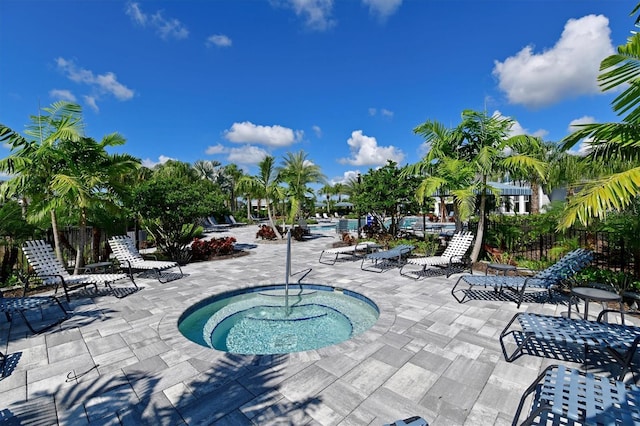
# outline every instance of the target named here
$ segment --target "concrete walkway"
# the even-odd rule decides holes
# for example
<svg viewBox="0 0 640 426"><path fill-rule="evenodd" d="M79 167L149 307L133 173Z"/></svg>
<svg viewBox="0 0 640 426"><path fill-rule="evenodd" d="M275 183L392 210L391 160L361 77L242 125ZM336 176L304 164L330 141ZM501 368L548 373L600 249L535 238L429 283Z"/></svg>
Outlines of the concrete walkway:
<svg viewBox="0 0 640 426"><path fill-rule="evenodd" d="M163 284L154 279L137 278L141 290L120 300L111 295L77 292L70 304L73 316L59 326L40 335L31 335L19 317L12 324L0 318L0 350L8 355L7 377L0 380L0 419L10 424L188 425L205 424L230 425L379 425L415 415L423 416L431 426L510 424L522 393L545 366L560 361L526 354L510 364L504 361L498 337L508 320L519 310L557 315L568 309L559 297L546 304L531 296L518 310L515 303L488 290L459 305L449 293L459 275L426 278L416 281L399 275L397 268L378 273L360 271L360 261L342 260L331 266L318 263L319 253L338 239L329 231L316 232L313 239L292 244L292 271L314 268L304 282L336 286L360 292L376 302L382 313L374 328L349 341L319 350L276 356L240 356L201 347L183 337L177 329L177 319L190 306L207 296L233 289L284 281L285 245L255 241L256 225L219 233L215 237L231 235L251 254L238 258L190 264L183 268L186 277Z"/></svg>

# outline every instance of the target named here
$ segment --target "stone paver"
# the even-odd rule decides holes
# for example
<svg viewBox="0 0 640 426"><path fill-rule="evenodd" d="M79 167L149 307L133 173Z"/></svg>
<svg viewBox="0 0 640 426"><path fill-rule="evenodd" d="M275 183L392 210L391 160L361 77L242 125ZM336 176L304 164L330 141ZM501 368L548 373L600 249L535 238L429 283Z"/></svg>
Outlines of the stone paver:
<svg viewBox="0 0 640 426"><path fill-rule="evenodd" d="M317 263L320 252L338 239L328 231L313 233L316 238L292 244L292 272L313 269L303 282L331 285L359 292L373 300L380 309L380 319L370 330L348 341L330 347L286 355L259 356L230 354L202 347L186 339L176 327L181 314L192 305L210 296L234 289L284 282L286 245L281 242L269 243L255 240L256 226L246 226L212 236L234 235L250 254L236 258L185 265L183 278L163 284L152 278L136 278L141 290L120 300L107 293L76 292L68 305L73 314L66 322L38 336L31 335L19 317L12 324L0 317L0 350L10 355L7 376L0 381L0 418L16 424L140 425L202 425L378 425L419 414L433 426L510 424L521 394L542 369L551 363L570 362L525 355L510 363L505 362L498 339L501 331L515 313L524 310L558 315L567 309L562 302L540 303L532 296L519 308L504 297L491 298L491 292L459 305L449 293L458 275L429 277L417 281L400 276L396 268L378 274L360 270L360 260L340 259L334 266Z"/></svg>

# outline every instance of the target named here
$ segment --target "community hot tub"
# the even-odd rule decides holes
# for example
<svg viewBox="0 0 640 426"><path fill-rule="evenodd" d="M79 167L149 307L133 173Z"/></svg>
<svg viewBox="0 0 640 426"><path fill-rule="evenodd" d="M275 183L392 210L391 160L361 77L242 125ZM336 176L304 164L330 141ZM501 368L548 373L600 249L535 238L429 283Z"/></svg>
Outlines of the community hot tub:
<svg viewBox="0 0 640 426"><path fill-rule="evenodd" d="M356 292L319 284L301 284L289 285L287 304L285 284L254 287L215 295L196 304L185 311L180 318L178 326L181 333L190 340L200 345L223 351L241 354L279 354L312 350L340 343L362 333L374 325L379 316L379 309L372 300Z"/></svg>

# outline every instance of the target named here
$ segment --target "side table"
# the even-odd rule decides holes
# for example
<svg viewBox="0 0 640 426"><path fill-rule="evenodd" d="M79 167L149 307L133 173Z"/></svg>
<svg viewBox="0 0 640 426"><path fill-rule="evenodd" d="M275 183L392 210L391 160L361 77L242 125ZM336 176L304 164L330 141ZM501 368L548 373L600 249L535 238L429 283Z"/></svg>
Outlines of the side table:
<svg viewBox="0 0 640 426"><path fill-rule="evenodd" d="M603 309L607 308L606 303L611 302L618 302L620 306L620 312L624 322L623 311L622 297L618 294L614 292L598 288L590 287L576 287L571 290L571 295L572 299L569 304L568 318L571 318L571 308L573 300L580 299L584 300L585 306L584 314L583 318L588 320L589 306L590 301L601 302ZM576 301L576 311L577 309L577 300Z"/></svg>
<svg viewBox="0 0 640 426"><path fill-rule="evenodd" d="M494 263L489 263L485 270L485 276L487 276L489 270L494 270L497 277L501 272L503 277L506 277L508 272L517 270L516 266L508 264ZM495 289L496 292L502 292L503 289L501 284L500 289ZM505 282L506 285L506 279Z"/></svg>
<svg viewBox="0 0 640 426"><path fill-rule="evenodd" d="M485 271L485 275L487 275L490 269L496 271L496 275L501 272L503 276L507 276L505 275L510 271L516 271L517 267L513 265L508 264L494 263L489 263Z"/></svg>

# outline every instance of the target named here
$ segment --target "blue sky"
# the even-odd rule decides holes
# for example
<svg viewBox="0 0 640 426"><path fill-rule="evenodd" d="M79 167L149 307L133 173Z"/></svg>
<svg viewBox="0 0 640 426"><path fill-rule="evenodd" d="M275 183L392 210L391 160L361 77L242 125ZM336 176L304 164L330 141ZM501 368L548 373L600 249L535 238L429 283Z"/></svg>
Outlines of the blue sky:
<svg viewBox="0 0 640 426"><path fill-rule="evenodd" d="M561 140L575 123L617 121L609 106L614 94L601 94L596 82L600 61L628 39L635 18L629 15L635 3L621 0L343 0L198 0L129 2L113 0L1 0L0 11L0 123L21 132L38 109L58 100L77 101L83 108L87 135L97 140L115 131L124 136L128 142L117 150L139 157L147 167L173 158L181 161L216 160L223 164L236 163L253 175L257 163L268 153L280 162L284 153L303 150L333 183L394 160L401 164L414 163L424 154L423 140L412 129L427 120L437 120L452 128L459 124L462 111L468 109L498 113L518 121L512 132L540 136L549 141ZM1 157L9 155L7 147L0 147Z"/></svg>

